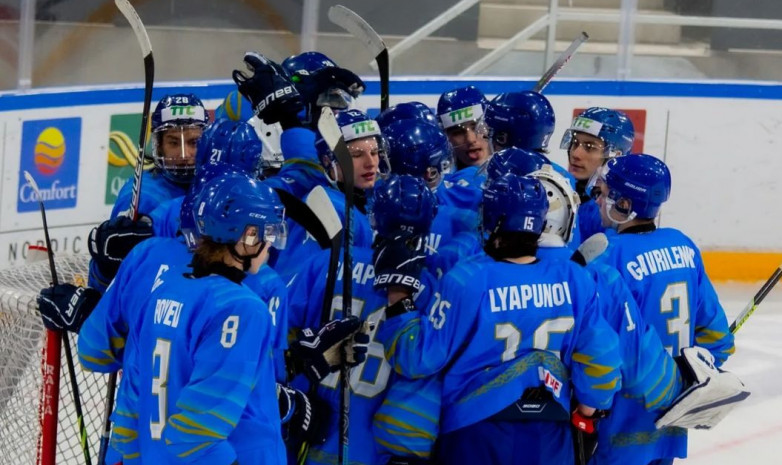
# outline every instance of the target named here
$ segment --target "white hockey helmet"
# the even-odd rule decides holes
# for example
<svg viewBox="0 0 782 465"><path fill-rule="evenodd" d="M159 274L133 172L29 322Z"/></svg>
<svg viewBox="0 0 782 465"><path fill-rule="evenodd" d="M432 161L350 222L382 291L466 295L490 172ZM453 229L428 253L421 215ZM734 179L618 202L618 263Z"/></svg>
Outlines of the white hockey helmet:
<svg viewBox="0 0 782 465"><path fill-rule="evenodd" d="M570 242L577 217L577 210L580 203L580 197L575 191L566 177L554 170L553 165L545 165L540 169L529 174L540 181L548 193L549 207L546 217L546 223L540 241L549 241L555 237L559 238L565 245Z"/></svg>

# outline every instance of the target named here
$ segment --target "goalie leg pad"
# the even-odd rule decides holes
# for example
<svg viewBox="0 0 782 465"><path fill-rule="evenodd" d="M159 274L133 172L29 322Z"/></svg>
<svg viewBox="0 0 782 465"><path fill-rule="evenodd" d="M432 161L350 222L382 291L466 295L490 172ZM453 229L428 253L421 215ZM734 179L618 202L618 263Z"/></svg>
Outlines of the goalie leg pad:
<svg viewBox="0 0 782 465"><path fill-rule="evenodd" d="M682 348L682 355L676 359L684 379L688 381L688 386L672 405L655 423L657 428L672 426L700 429L709 429L715 426L741 401L747 398L750 394L746 387L736 375L719 369L714 366L714 359L708 350L699 347Z"/></svg>

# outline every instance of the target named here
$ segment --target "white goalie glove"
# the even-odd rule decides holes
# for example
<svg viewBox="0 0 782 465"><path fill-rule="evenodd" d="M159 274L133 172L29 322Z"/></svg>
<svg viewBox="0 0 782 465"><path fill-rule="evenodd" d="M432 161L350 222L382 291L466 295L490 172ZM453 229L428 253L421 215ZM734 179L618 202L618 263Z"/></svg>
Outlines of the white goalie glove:
<svg viewBox="0 0 782 465"><path fill-rule="evenodd" d="M688 383L687 387L660 418L655 421L656 428L671 426L700 429L709 429L715 426L741 401L747 398L751 394L737 376L714 366L714 359L709 351L701 347L691 347L682 349L681 356L676 358L683 377Z"/></svg>

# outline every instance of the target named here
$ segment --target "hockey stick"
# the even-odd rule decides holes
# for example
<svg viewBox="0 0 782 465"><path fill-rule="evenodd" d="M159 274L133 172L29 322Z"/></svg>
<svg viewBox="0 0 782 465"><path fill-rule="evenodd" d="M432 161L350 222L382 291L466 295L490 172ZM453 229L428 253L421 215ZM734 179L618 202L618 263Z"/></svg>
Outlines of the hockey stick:
<svg viewBox="0 0 782 465"><path fill-rule="evenodd" d="M274 188L285 208L285 216L291 219L303 227L316 241L322 250L330 247L331 243L331 237L320 217L319 212L289 192L279 188ZM322 208L320 205L315 208Z"/></svg>
<svg viewBox="0 0 782 465"><path fill-rule="evenodd" d="M352 242L351 220L353 203L353 190L354 186L352 157L349 152L336 120L330 108L324 106L318 124L318 129L324 139L335 155L341 169L344 187L345 203L344 235L345 239L343 251L343 267L342 318L352 316L352 264L350 255ZM349 429L349 411L350 407L349 370L346 364L342 364L340 371L342 377L340 409L340 444L338 456L338 462L343 465L348 465Z"/></svg>
<svg viewBox="0 0 782 465"><path fill-rule="evenodd" d="M327 277L322 304L320 323L319 327L323 327L330 319L335 285L337 277L339 260L339 253L343 236L342 223L333 204L322 186L317 186L307 195L306 205L317 217L320 224L324 229L329 239L329 247L330 251ZM309 451L309 442L303 442L297 457L297 464L303 464ZM311 383L308 395L317 395L317 384Z"/></svg>
<svg viewBox="0 0 782 465"><path fill-rule="evenodd" d="M62 343L65 349L66 361L70 375L71 387L74 401L74 405L77 415L77 425L79 432L80 444L84 455L85 463L91 465L91 460L88 446L87 445L87 436L82 409L72 352L67 331L61 331L61 337ZM24 177L35 193L38 200L41 214L44 233L45 243L48 253L48 257L52 281L54 287L59 284L54 261L54 257L50 239L46 217L45 208L38 186L34 179L28 171L24 171Z"/></svg>
<svg viewBox="0 0 782 465"><path fill-rule="evenodd" d="M780 265L761 287L749 302L733 323L730 326L730 331L733 335L740 329L748 318L752 315L759 305L782 277L782 263Z"/></svg>
<svg viewBox="0 0 782 465"><path fill-rule="evenodd" d="M131 219L137 219L143 168L144 151L146 143L148 121L151 104L152 92L154 77L154 60L150 41L146 30L138 14L128 0L115 0L115 4L131 26L134 32L142 52L145 74L145 86L143 107L137 159L135 168L130 211Z"/></svg>
<svg viewBox="0 0 782 465"><path fill-rule="evenodd" d="M335 5L330 8L328 12L328 16L331 22L341 27L363 43L375 57L380 79L380 106L381 112L389 107L389 76L390 72L389 67L389 56L387 48L379 34L359 15L353 11L342 5Z"/></svg>
<svg viewBox="0 0 782 465"><path fill-rule="evenodd" d="M332 203L325 190L322 186L315 186L306 199L306 204L311 210L315 212L327 232L330 242L329 246L330 250L328 273L322 305L320 327L323 327L331 317L331 310L334 291L338 271L339 253L342 241L343 235L342 223Z"/></svg>
<svg viewBox="0 0 782 465"><path fill-rule="evenodd" d="M590 38L587 33L582 31L581 35L573 41L570 45L558 58L552 65L542 76L533 89L534 92L541 93L554 77L575 54L580 46Z"/></svg>
<svg viewBox="0 0 782 465"><path fill-rule="evenodd" d="M144 152L146 144L148 120L150 111L154 78L154 61L150 39L144 26L138 14L128 0L115 0L115 4L131 26L141 49L144 65L145 81L144 98L142 110L141 123L137 154L136 165L134 169L134 178L129 216L135 221L138 216L143 170ZM98 465L104 465L105 459L108 449L111 430L111 421L110 416L113 409L118 373L110 373L107 385L106 404L100 441Z"/></svg>

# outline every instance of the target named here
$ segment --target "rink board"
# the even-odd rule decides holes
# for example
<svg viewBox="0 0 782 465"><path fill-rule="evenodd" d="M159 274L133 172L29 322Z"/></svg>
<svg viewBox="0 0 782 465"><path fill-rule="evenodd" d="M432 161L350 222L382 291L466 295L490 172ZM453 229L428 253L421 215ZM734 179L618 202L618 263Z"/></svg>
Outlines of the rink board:
<svg viewBox="0 0 782 465"><path fill-rule="evenodd" d="M591 106L607 106L632 111L642 151L664 158L673 174L673 194L661 213L660 224L684 229L704 252L708 270L718 280L764 280L782 260L782 222L775 204L780 192L782 115L779 111L782 85L756 83L630 82L566 80L554 82L545 90L559 116L550 147L550 159L566 165L565 152L559 149L559 142L575 110ZM140 109L144 90L139 85L46 89L25 94L0 93L0 130L2 158L2 177L0 181L0 268L24 261L26 244L42 240L39 216L19 171L29 169L46 192L49 221L56 250L75 252L84 251L88 230L108 215L113 196L131 171L129 166L114 166L109 161L109 149L117 153L120 141L131 142L124 149L134 148L139 133L131 127ZM423 79L395 81L391 86L391 103L416 99L434 107L441 92L472 82L490 97L498 93L531 88L535 81ZM167 93L187 91L198 94L212 110L234 86L227 81L213 82L161 83L155 89L154 100ZM367 79L368 91L355 105L376 114L379 101L377 80Z"/></svg>

